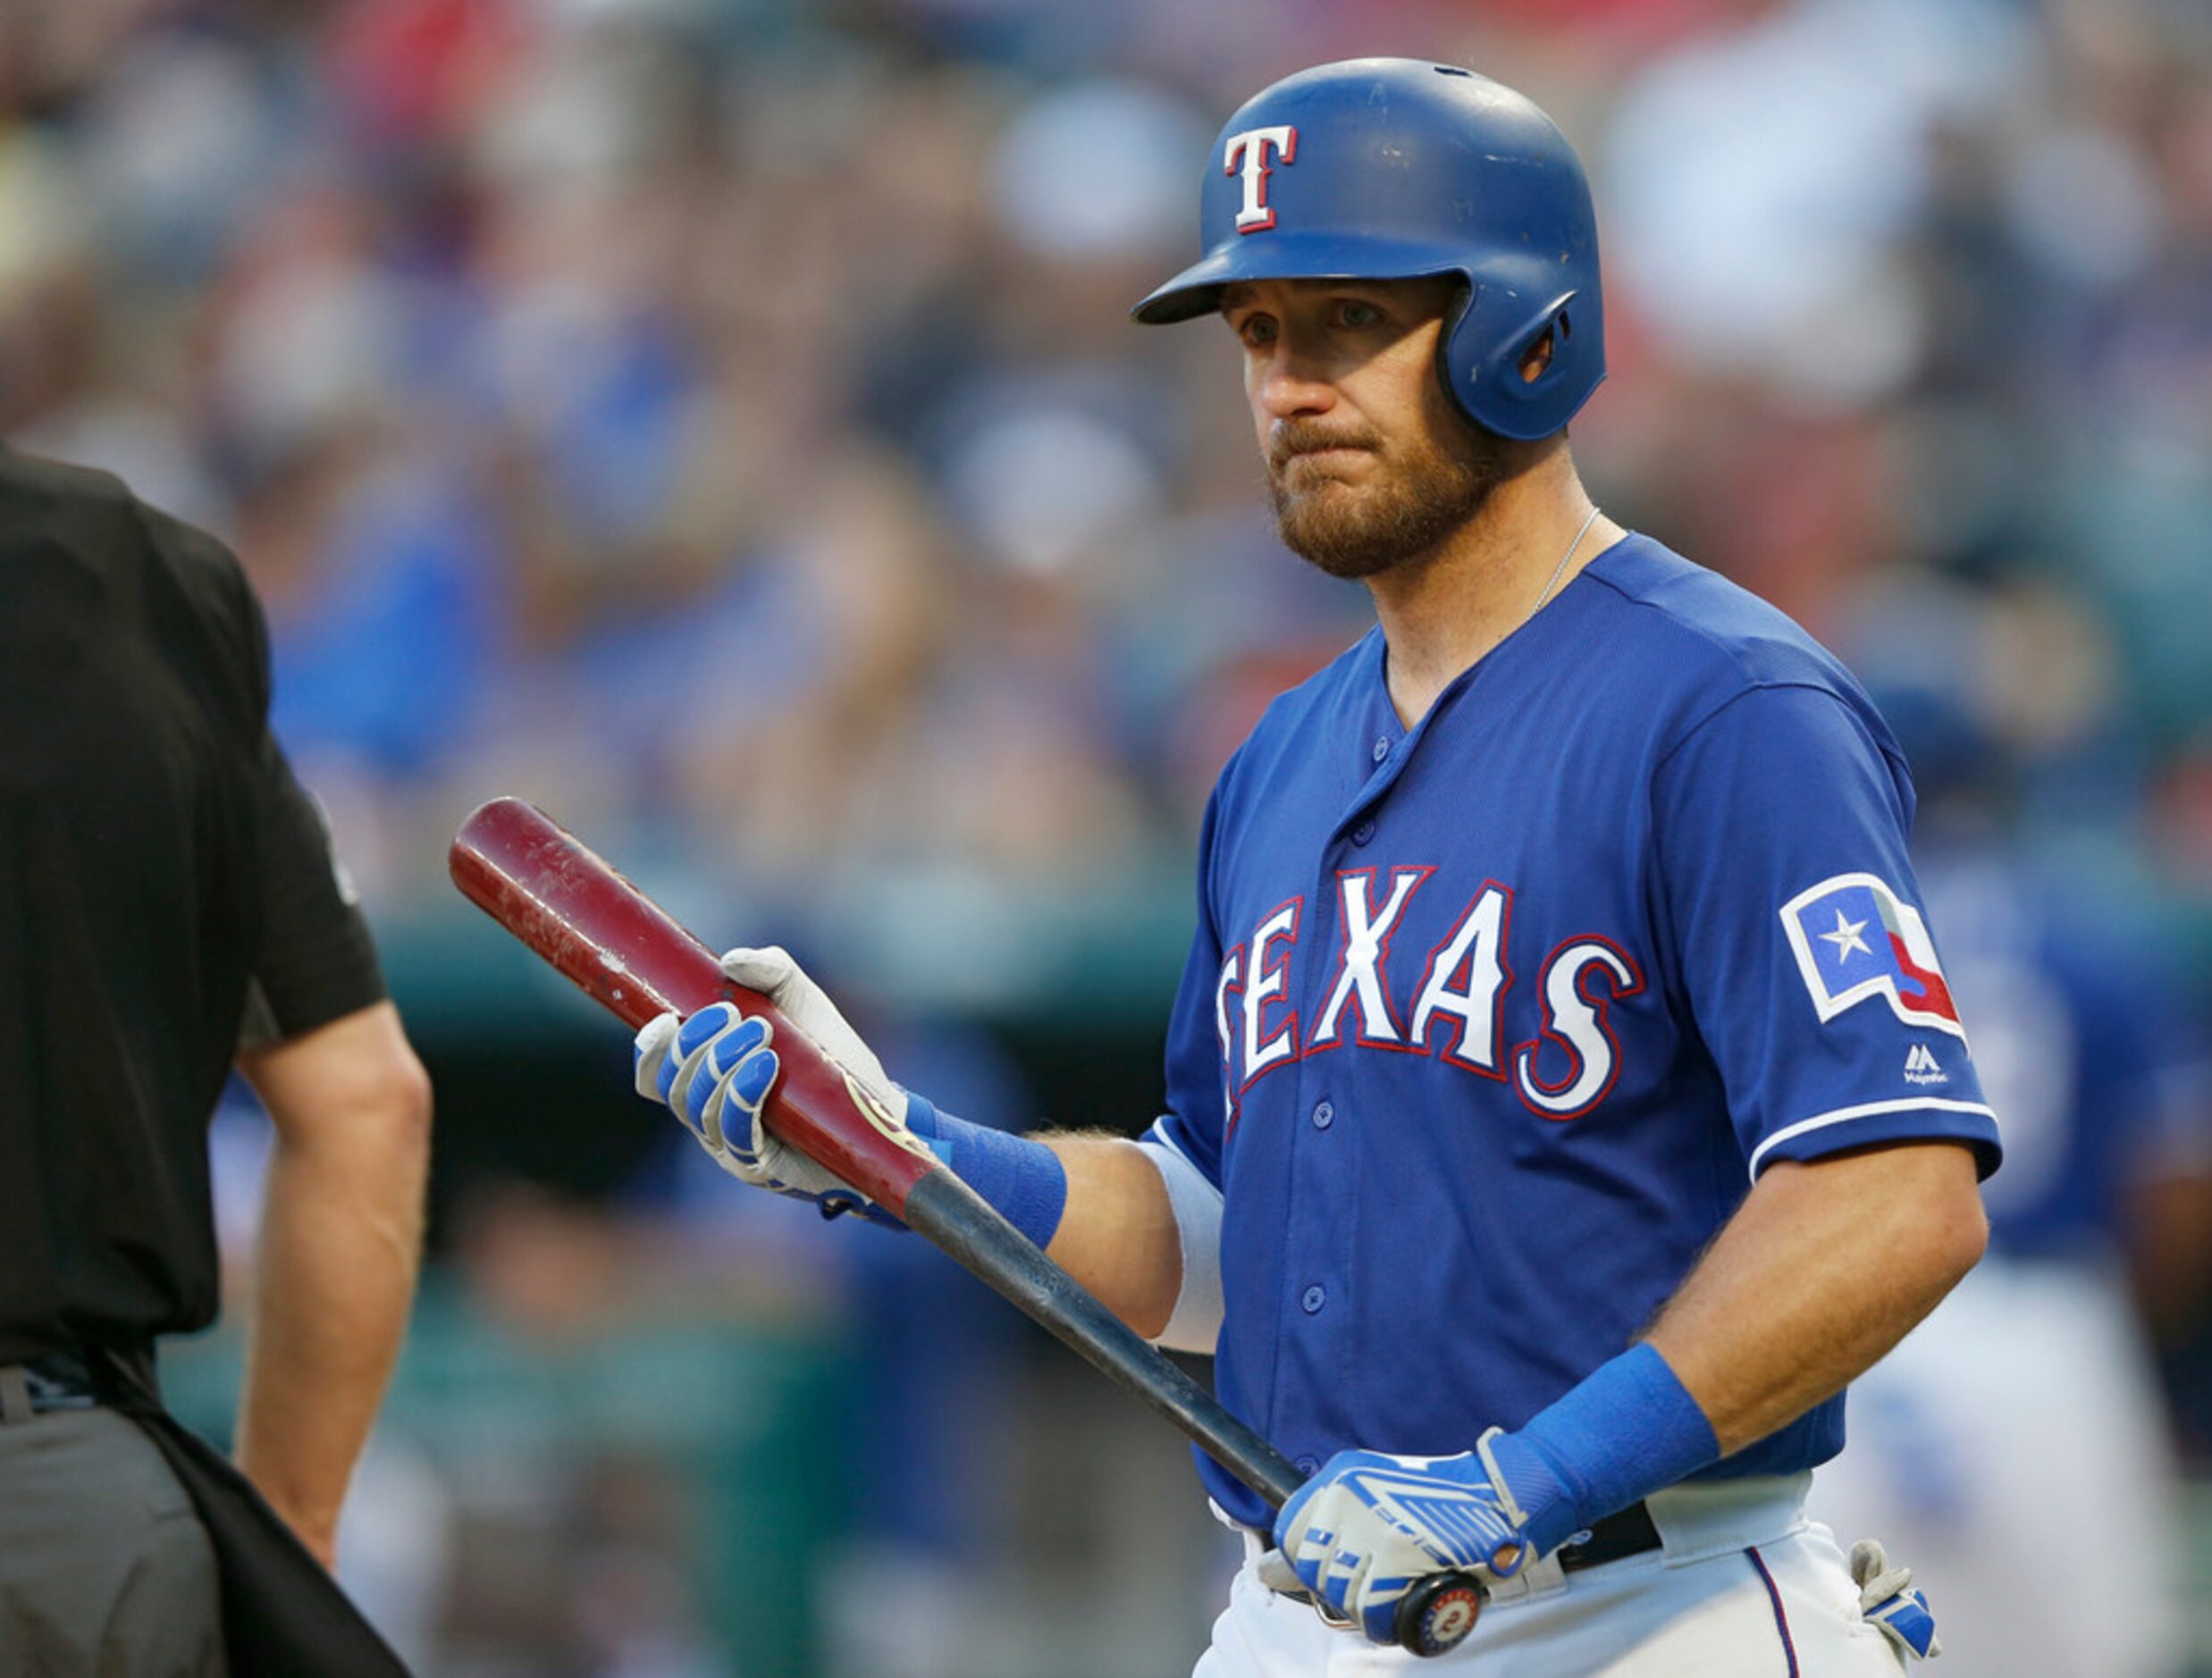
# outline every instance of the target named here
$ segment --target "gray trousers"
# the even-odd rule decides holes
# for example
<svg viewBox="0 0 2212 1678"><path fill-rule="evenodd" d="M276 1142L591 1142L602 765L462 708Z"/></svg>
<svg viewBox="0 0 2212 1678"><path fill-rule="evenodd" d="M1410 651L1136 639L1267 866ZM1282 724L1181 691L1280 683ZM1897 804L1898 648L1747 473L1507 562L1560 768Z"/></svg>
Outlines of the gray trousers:
<svg viewBox="0 0 2212 1678"><path fill-rule="evenodd" d="M24 1678L225 1678L217 1566L209 1540L181 1485L156 1448L132 1422L103 1408L56 1410L0 1424L0 1673Z"/></svg>

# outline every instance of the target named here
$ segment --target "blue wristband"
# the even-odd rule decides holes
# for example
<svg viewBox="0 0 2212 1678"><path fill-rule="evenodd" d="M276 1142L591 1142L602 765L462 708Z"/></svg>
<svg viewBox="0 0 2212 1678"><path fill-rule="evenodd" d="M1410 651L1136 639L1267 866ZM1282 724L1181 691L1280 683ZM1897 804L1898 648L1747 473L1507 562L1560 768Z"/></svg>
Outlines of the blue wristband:
<svg viewBox="0 0 2212 1678"><path fill-rule="evenodd" d="M1493 1439L1491 1448L1501 1476L1528 1517L1527 1530L1539 1555L1548 1554L1574 1533L1719 1460L1719 1442L1706 1416L1659 1352L1644 1342L1604 1364L1516 1432Z"/></svg>
<svg viewBox="0 0 2212 1678"><path fill-rule="evenodd" d="M909 1091L905 1124L955 1173L1040 1249L1047 1246L1059 1227L1065 1207L1067 1186L1065 1169L1058 1156L1042 1144L941 1112L922 1097Z"/></svg>

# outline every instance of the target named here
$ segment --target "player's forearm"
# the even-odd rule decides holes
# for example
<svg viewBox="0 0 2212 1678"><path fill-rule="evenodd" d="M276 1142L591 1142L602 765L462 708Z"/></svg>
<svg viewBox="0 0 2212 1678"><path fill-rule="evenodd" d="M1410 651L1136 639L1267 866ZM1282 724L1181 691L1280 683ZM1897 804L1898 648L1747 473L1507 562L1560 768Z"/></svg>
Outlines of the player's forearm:
<svg viewBox="0 0 2212 1678"><path fill-rule="evenodd" d="M1703 1411L1725 1456L1767 1436L1827 1398L1880 1358L1947 1293L1981 1256L1987 1237L1972 1152L1964 1147L1933 1143L1874 1150L1804 1164L1785 1162L1770 1165L1647 1337Z"/></svg>
<svg viewBox="0 0 2212 1678"><path fill-rule="evenodd" d="M1841 1388L1898 1340L1979 1258L1985 1235L1972 1155L1965 1147L1930 1142L1768 1170L1643 1342L1604 1364L1517 1430L1490 1442L1491 1459L1526 1513L1525 1530L1541 1555L1584 1527L1770 1434Z"/></svg>
<svg viewBox="0 0 2212 1678"><path fill-rule="evenodd" d="M1047 1253L1140 1335L1155 1338L1167 1326L1183 1279L1179 1232L1168 1193L1157 1170L1135 1144L1118 1137L1097 1135L1059 1135L1043 1138L1067 1170L1066 1208Z"/></svg>
<svg viewBox="0 0 2212 1678"><path fill-rule="evenodd" d="M412 1100L402 1088L383 1106L307 1136L279 1137L267 1182L247 1377L239 1424L240 1464L273 1506L327 1563L346 1487L380 1403L404 1333L416 1276L428 1146L428 1100Z"/></svg>

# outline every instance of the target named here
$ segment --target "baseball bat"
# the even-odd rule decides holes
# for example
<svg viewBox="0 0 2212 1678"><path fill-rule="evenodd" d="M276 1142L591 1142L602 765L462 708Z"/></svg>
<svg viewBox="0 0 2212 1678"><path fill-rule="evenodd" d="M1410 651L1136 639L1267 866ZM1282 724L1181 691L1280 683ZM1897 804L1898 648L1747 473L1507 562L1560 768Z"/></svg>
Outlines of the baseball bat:
<svg viewBox="0 0 2212 1678"><path fill-rule="evenodd" d="M528 801L504 796L484 803L463 822L450 851L450 872L464 895L635 1031L666 1011L687 1015L720 999L771 1019L781 1071L762 1112L766 1128L929 1239L1177 1429L1278 1508L1307 1477L1080 1285L915 1139L763 996L728 979L713 952L608 863ZM1465 1638L1480 1609L1481 1586L1473 1574L1445 1571L1421 1581L1399 1605L1397 1640L1419 1655L1442 1655Z"/></svg>

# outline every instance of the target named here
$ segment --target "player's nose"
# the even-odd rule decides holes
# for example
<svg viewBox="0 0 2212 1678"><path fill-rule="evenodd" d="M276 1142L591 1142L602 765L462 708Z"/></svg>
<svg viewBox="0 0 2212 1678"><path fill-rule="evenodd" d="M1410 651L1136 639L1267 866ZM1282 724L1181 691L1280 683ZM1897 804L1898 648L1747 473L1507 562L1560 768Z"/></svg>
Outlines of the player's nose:
<svg viewBox="0 0 2212 1678"><path fill-rule="evenodd" d="M1255 407L1265 419L1277 421L1326 413L1336 405L1335 388L1323 373L1317 364L1288 341L1279 341L1272 352L1253 369L1251 393Z"/></svg>

